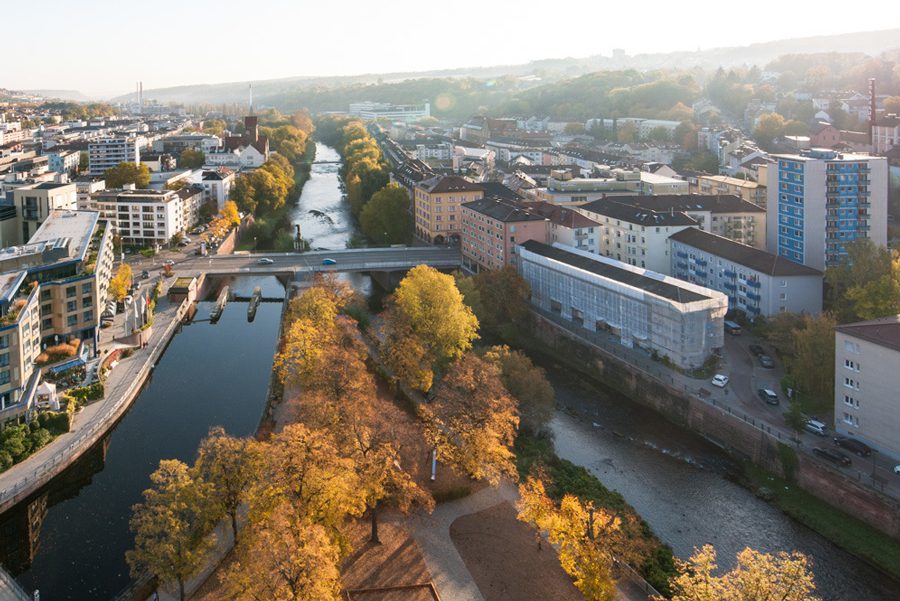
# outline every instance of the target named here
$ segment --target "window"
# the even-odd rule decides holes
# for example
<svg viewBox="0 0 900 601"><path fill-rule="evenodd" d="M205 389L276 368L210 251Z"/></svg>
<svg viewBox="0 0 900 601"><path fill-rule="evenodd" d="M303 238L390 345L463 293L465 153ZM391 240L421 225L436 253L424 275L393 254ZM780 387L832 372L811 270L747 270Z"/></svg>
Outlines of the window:
<svg viewBox="0 0 900 601"><path fill-rule="evenodd" d="M1 372L0 373L0 385L4 384L8 384L10 381L10 372L9 370L5 370Z"/></svg>
<svg viewBox="0 0 900 601"><path fill-rule="evenodd" d="M843 414L843 420L845 424L853 426L859 428L859 418L849 413L845 412Z"/></svg>
<svg viewBox="0 0 900 601"><path fill-rule="evenodd" d="M84 284L82 284L82 293L83 295L87 295L91 294L92 288L92 284L88 283Z"/></svg>
<svg viewBox="0 0 900 601"><path fill-rule="evenodd" d="M860 407L859 400L849 395L844 394L844 403L847 405L858 409Z"/></svg>
<svg viewBox="0 0 900 601"><path fill-rule="evenodd" d="M9 335L3 335L5 336L0 336L0 349L4 349L9 347Z"/></svg>
<svg viewBox="0 0 900 601"><path fill-rule="evenodd" d="M851 378L845 377L844 387L851 388L858 391L860 389L859 386L859 382Z"/></svg>
<svg viewBox="0 0 900 601"><path fill-rule="evenodd" d="M77 292L76 286L71 286L66 288L66 297L68 298L72 298L76 296Z"/></svg>
<svg viewBox="0 0 900 601"><path fill-rule="evenodd" d="M67 311L68 312L72 312L77 310L77 301L72 300L74 301L68 301L66 305Z"/></svg>
<svg viewBox="0 0 900 601"><path fill-rule="evenodd" d="M74 314L67 317L67 325L70 327L74 326L77 324L78 318L77 314Z"/></svg>
<svg viewBox="0 0 900 601"><path fill-rule="evenodd" d="M89 311L85 311L83 314L83 321L86 322L91 322L93 319L93 312L94 311L90 310Z"/></svg>
<svg viewBox="0 0 900 601"><path fill-rule="evenodd" d="M0 367L7 367L9 364L9 353L2 353L4 354L0 354Z"/></svg>
<svg viewBox="0 0 900 601"><path fill-rule="evenodd" d="M844 364L845 368L853 371L860 372L860 363L847 359L846 358Z"/></svg>
<svg viewBox="0 0 900 601"><path fill-rule="evenodd" d="M53 327L53 323L52 318L47 318L43 319L41 324L41 328L47 330L47 329L51 329Z"/></svg>

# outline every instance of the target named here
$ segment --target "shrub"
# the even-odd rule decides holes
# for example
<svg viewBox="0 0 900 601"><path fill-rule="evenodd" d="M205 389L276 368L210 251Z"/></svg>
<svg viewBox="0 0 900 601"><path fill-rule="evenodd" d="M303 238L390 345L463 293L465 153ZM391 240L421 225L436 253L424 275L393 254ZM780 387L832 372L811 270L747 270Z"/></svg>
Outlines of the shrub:
<svg viewBox="0 0 900 601"><path fill-rule="evenodd" d="M78 351L69 344L63 343L56 345L47 348L45 352L48 356L51 363L74 357Z"/></svg>
<svg viewBox="0 0 900 601"><path fill-rule="evenodd" d="M103 398L105 390L104 385L100 382L96 382L87 386L85 386L71 389L67 391L65 396L74 401L75 405L79 407L86 405L90 401L94 401Z"/></svg>
<svg viewBox="0 0 900 601"><path fill-rule="evenodd" d="M63 411L59 412L41 412L38 416L37 420L43 428L46 428L51 434L58 435L69 431L71 426L71 416L69 411Z"/></svg>

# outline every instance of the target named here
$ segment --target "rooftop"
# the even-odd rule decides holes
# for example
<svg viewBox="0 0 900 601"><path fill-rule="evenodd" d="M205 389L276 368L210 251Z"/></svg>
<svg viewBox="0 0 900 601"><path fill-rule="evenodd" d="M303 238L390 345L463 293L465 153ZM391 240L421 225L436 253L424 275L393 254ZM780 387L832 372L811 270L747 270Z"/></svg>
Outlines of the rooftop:
<svg viewBox="0 0 900 601"><path fill-rule="evenodd" d="M685 195L644 195L628 197L617 197L616 202L642 208L659 211L681 211L685 212L706 211L713 213L766 213L764 209L735 195L711 195L687 194ZM593 203L589 203L583 207L587 208Z"/></svg>
<svg viewBox="0 0 900 601"><path fill-rule="evenodd" d="M633 267L610 258L572 252L557 246L551 246L530 239L521 245L524 249L557 262L562 263L665 299L679 303L687 303L712 299L712 296L700 293L694 290L703 290L698 286L679 281L651 271ZM712 290L709 294L715 294Z"/></svg>
<svg viewBox="0 0 900 601"><path fill-rule="evenodd" d="M889 348L896 351L900 351L900 315L896 315L877 319L837 326L836 331Z"/></svg>
<svg viewBox="0 0 900 601"><path fill-rule="evenodd" d="M423 188L427 193L466 192L473 191L479 191L483 190L482 186L458 176L436 176L420 183L419 187Z"/></svg>
<svg viewBox="0 0 900 601"><path fill-rule="evenodd" d="M720 236L694 228L687 228L670 236L670 240L685 244L765 274L775 276L823 276L822 272L787 259L747 245L742 244Z"/></svg>
<svg viewBox="0 0 900 601"><path fill-rule="evenodd" d="M462 206L468 209L487 216L499 221L505 222L544 221L545 217L537 213L530 210L530 205L519 202L511 201L503 199L490 197L492 198L485 198L465 203Z"/></svg>
<svg viewBox="0 0 900 601"><path fill-rule="evenodd" d="M698 225L697 221L680 211L668 210L658 211L637 206L624 202L620 202L620 197L616 197L616 200L602 199L582 205L579 209L630 223L646 226L693 226Z"/></svg>
<svg viewBox="0 0 900 601"><path fill-rule="evenodd" d="M598 223L579 212L570 208L564 207L543 201L528 202L528 207L535 212L549 219L552 223L566 227L571 229L598 226Z"/></svg>

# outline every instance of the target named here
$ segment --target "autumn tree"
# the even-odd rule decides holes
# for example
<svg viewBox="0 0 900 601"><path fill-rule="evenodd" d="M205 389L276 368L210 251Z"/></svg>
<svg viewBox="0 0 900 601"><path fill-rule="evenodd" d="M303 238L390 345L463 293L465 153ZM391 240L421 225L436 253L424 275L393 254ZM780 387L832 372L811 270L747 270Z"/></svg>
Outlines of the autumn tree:
<svg viewBox="0 0 900 601"><path fill-rule="evenodd" d="M202 151L188 148L181 152L181 154L178 161L179 167L187 169L198 169L204 165L205 161L205 155Z"/></svg>
<svg viewBox="0 0 900 601"><path fill-rule="evenodd" d="M236 202L229 200L224 203L221 213L221 217L227 221L230 225L235 226L240 225L240 215Z"/></svg>
<svg viewBox="0 0 900 601"><path fill-rule="evenodd" d="M499 367L502 381L508 392L518 400L518 409L522 427L532 432L541 433L552 418L555 407L555 394L553 388L547 379L543 369L535 366L527 355L518 350L511 350L507 345L490 347L485 353L483 358Z"/></svg>
<svg viewBox="0 0 900 601"><path fill-rule="evenodd" d="M676 560L680 574L672 580L673 601L768 601L774 599L781 601L820 601L815 592L815 585L808 558L800 552L768 554L746 548L737 555L737 564L732 570L717 576L716 552L711 545L705 545L686 561Z"/></svg>
<svg viewBox="0 0 900 601"><path fill-rule="evenodd" d="M229 599L240 601L336 601L340 599L339 547L332 539L325 528L306 519L295 519L289 506L284 503L274 509L269 516L255 524L248 536L236 549L236 558L221 578Z"/></svg>
<svg viewBox="0 0 900 601"><path fill-rule="evenodd" d="M237 518L239 506L246 501L246 496L255 481L260 461L257 444L252 440L228 436L222 427L211 428L206 438L201 441L195 466L200 476L211 488L210 503L217 515L227 515L230 519L234 541L238 538Z"/></svg>
<svg viewBox="0 0 900 601"><path fill-rule="evenodd" d="M846 293L846 299L852 303L854 315L863 320L869 320L887 316L900 314L900 253L891 250L891 260L888 272L875 277L866 283L852 287Z"/></svg>
<svg viewBox="0 0 900 601"><path fill-rule="evenodd" d="M783 116L777 113L767 113L760 116L756 126L753 131L754 137L760 146L765 149L770 149L775 139L784 135L785 121Z"/></svg>
<svg viewBox="0 0 900 601"><path fill-rule="evenodd" d="M184 583L187 579L198 572L203 565L205 557L214 544L214 537L209 534L214 521L214 513L209 510L209 487L189 470L188 466L178 460L163 460L150 477L153 487L144 491L144 501L133 506L130 526L135 535L135 548L127 552L126 557L134 578L147 570L163 582L177 581L180 601L185 601Z"/></svg>
<svg viewBox="0 0 900 601"><path fill-rule="evenodd" d="M444 274L429 266L419 265L411 270L401 282L391 300L387 317L388 333L385 356L388 365L403 382L425 392L430 388L433 375L428 375L427 371L442 371L451 362L471 348L472 342L477 336L478 320L467 305L463 301L452 276Z"/></svg>
<svg viewBox="0 0 900 601"><path fill-rule="evenodd" d="M484 271L474 276L474 283L478 290L484 314L477 314L482 326L489 329L519 328L528 320L530 309L529 303L530 293L530 288L528 284L514 267L508 265L498 270Z"/></svg>
<svg viewBox="0 0 900 601"><path fill-rule="evenodd" d="M501 382L499 368L471 353L467 353L453 364L436 389L431 402L421 405L419 410L425 426L425 437L436 450L438 458L455 469L477 479L485 478L493 484L497 483L503 475L515 474L513 445L519 421L516 404Z"/></svg>
<svg viewBox="0 0 900 601"><path fill-rule="evenodd" d="M149 187L150 179L150 171L146 164L136 164L132 162L122 162L116 166L106 170L104 176L106 187L110 189L121 188L127 184L132 184L138 189L145 189Z"/></svg>
<svg viewBox="0 0 900 601"><path fill-rule="evenodd" d="M118 302L123 302L132 284L133 278L132 270L129 264L122 262L118 268L115 275L110 280L108 290L109 295Z"/></svg>
<svg viewBox="0 0 900 601"><path fill-rule="evenodd" d="M391 183L375 193L360 213L360 225L365 236L377 244L394 244L407 243L412 239L413 225L412 215L410 210L411 202L408 191L398 184Z"/></svg>
<svg viewBox="0 0 900 601"><path fill-rule="evenodd" d="M818 316L803 315L801 326L793 331L794 345L794 355L788 358L788 368L794 384L798 389L820 400L830 399L833 395L834 379L834 360L835 344L834 329L838 324L830 314L824 313Z"/></svg>

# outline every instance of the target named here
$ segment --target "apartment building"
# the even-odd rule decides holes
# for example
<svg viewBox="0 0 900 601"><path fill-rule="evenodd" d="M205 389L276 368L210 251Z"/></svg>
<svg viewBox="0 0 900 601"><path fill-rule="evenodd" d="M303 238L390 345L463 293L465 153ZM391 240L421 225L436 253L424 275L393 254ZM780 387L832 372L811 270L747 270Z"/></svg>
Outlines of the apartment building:
<svg viewBox="0 0 900 601"><path fill-rule="evenodd" d="M519 247L519 272L530 285L532 304L542 311L571 322L574 330L582 329L592 332L605 332L616 337L623 346L640 348L667 358L680 367L688 369L702 365L709 356L724 345L723 324L729 301L722 293L605 257L566 247L557 243L551 246L537 241L527 241Z"/></svg>
<svg viewBox="0 0 900 601"><path fill-rule="evenodd" d="M900 146L900 116L891 114L878 119L872 127L872 142L874 152L878 154L884 154L896 146Z"/></svg>
<svg viewBox="0 0 900 601"><path fill-rule="evenodd" d="M596 254L600 254L601 224L587 217L579 211L569 207L564 207L541 201L527 203L530 210L541 215L547 219L549 231L547 241L551 244L555 242Z"/></svg>
<svg viewBox="0 0 900 601"><path fill-rule="evenodd" d="M146 141L142 136L115 137L103 138L88 143L88 173L92 176L102 176L106 170L114 167L123 162L140 163L140 150L146 145Z"/></svg>
<svg viewBox="0 0 900 601"><path fill-rule="evenodd" d="M671 276L723 293L728 297L730 310L739 310L752 320L761 315L767 317L784 312L818 314L822 310L823 272L756 248L695 228L687 228L670 236Z"/></svg>
<svg viewBox="0 0 900 601"><path fill-rule="evenodd" d="M14 240L0 240L0 246L4 247L25 243L33 236L43 222L54 210L77 210L77 191L75 183L62 183L44 182L42 183L23 186L12 191L12 203L18 211L17 219L19 224L18 231L19 236Z"/></svg>
<svg viewBox="0 0 900 601"><path fill-rule="evenodd" d="M86 177L75 180L76 190L77 206L78 210L97 210L96 205L92 199L92 195L106 189L105 179L99 178L95 178ZM113 219L115 215L109 216L104 216L101 218L108 219Z"/></svg>
<svg viewBox="0 0 900 601"><path fill-rule="evenodd" d="M123 189L102 191L92 196L92 201L99 212L106 217L113 215L112 221L118 234L125 244L143 247L167 244L177 233L185 231L191 225L185 223L184 201L176 192L165 190L147 190Z"/></svg>
<svg viewBox="0 0 900 601"><path fill-rule="evenodd" d="M610 197L623 196L666 194L689 194L689 182L658 174L639 170L612 169L601 171L602 177L561 179L551 176L547 181L546 188L537 188L529 193L537 200L543 200L555 204L576 206Z"/></svg>
<svg viewBox="0 0 900 601"><path fill-rule="evenodd" d="M690 192L702 195L733 195L765 209L767 200L767 191L765 183L761 183L746 179L731 177L724 175L699 175L697 179L697 187Z"/></svg>
<svg viewBox="0 0 900 601"><path fill-rule="evenodd" d="M484 191L481 186L458 176L434 176L415 185L413 199L416 237L434 244L454 244L459 242L462 224L461 215L461 204L484 198Z"/></svg>
<svg viewBox="0 0 900 601"><path fill-rule="evenodd" d="M490 197L480 199L462 204L460 211L462 224L461 231L461 247L463 266L473 272L499 269L506 265L515 265L517 245L527 240L546 241L548 234L548 220L543 216L531 210L529 204Z"/></svg>
<svg viewBox="0 0 900 601"><path fill-rule="evenodd" d="M27 410L25 400L27 388L35 388L37 378L34 365L34 361L41 351L40 321L37 286L27 283L27 271L20 270L0 274L0 424L20 416Z"/></svg>
<svg viewBox="0 0 900 601"><path fill-rule="evenodd" d="M767 239L769 251L820 270L837 264L846 253L844 245L856 239L868 238L882 247L887 243L887 209L888 169L886 158L818 149L796 154L774 155L775 163L768 167Z"/></svg>
<svg viewBox="0 0 900 601"><path fill-rule="evenodd" d="M897 375L900 371L900 316L890 316L879 319L837 326L835 334L835 429L837 433L860 440L900 463L900 405L897 401Z"/></svg>
<svg viewBox="0 0 900 601"><path fill-rule="evenodd" d="M179 157L183 151L188 149L195 150L199 150L205 153L214 152L218 147L222 145L222 139L214 135L198 133L192 134L176 134L162 137L154 141L152 146L155 153L160 153L171 154Z"/></svg>
<svg viewBox="0 0 900 601"><path fill-rule="evenodd" d="M644 268L663 274L668 274L671 268L669 256L668 241L669 236L686 228L699 226L698 222L681 211L657 211L634 205L615 199L592 202L578 207L578 211L599 225L599 254L637 267Z"/></svg>
<svg viewBox="0 0 900 601"><path fill-rule="evenodd" d="M59 150L45 153L48 159L48 166L50 170L59 173L73 174L78 170L80 159L80 152L73 150Z"/></svg>
<svg viewBox="0 0 900 601"><path fill-rule="evenodd" d="M200 184L203 188L204 202L214 202L219 210L223 209L225 202L229 199L231 189L235 181L235 172L227 168L221 167L214 170L204 170L201 175L201 179Z"/></svg>
<svg viewBox="0 0 900 601"><path fill-rule="evenodd" d="M349 115L363 119L372 120L384 119L392 121L415 122L430 116L430 103L426 102L421 105L397 105L386 103L367 101L349 104Z"/></svg>

